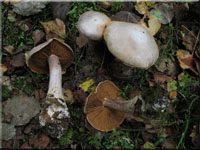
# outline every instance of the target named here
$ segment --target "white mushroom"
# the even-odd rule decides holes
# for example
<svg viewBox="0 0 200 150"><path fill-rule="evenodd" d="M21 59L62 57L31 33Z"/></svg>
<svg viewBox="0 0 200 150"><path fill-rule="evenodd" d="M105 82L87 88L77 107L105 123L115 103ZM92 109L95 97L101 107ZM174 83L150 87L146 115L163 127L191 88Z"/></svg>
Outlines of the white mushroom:
<svg viewBox="0 0 200 150"><path fill-rule="evenodd" d="M146 69L152 66L156 61L159 55L159 52L158 47L154 39L150 33L142 26L137 24L124 22L114 21L113 20L106 28L104 32L104 38L108 47L109 51L118 59L122 61L125 64L132 67L137 67Z"/></svg>
<svg viewBox="0 0 200 150"><path fill-rule="evenodd" d="M89 39L94 40L98 40L102 39L104 30L107 24L111 22L110 18L104 14L99 12L92 11L88 11L86 12L80 16L78 23L78 29L80 33L84 35Z"/></svg>

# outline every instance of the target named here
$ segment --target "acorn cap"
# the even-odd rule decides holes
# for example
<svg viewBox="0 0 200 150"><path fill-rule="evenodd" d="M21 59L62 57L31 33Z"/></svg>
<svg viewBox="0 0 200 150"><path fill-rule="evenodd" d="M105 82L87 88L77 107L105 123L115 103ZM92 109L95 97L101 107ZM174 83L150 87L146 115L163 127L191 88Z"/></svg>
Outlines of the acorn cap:
<svg viewBox="0 0 200 150"><path fill-rule="evenodd" d="M81 15L78 21L78 28L79 32L85 36L89 39L94 40L98 40L102 39L104 30L107 24L111 22L111 19L109 17L102 13L94 11L88 11Z"/></svg>
<svg viewBox="0 0 200 150"><path fill-rule="evenodd" d="M159 54L159 50L157 45L152 35L148 32L146 28L140 25L132 23L122 22L116 21L112 21L106 28L104 32L104 38L106 42L107 46L109 50L114 56L125 64L131 67L135 67L147 69L153 65L156 61L158 58Z"/></svg>
<svg viewBox="0 0 200 150"><path fill-rule="evenodd" d="M96 89L95 93L91 94L88 96L85 104L84 111L86 114L88 122L96 129L102 131L106 132L118 127L124 121L126 114L123 112L118 111L113 109L109 109L109 108L103 106L104 98L107 98L111 100L124 100L123 98L118 96L118 95L120 91L118 87L114 85L111 81L106 80L106 81L99 83Z"/></svg>
<svg viewBox="0 0 200 150"><path fill-rule="evenodd" d="M44 43L41 44L35 47L30 51L26 53L26 63L29 68L34 72L36 72L44 74L48 74L49 72L48 57L53 54L59 57L59 60L63 69L64 69L70 66L74 58L74 54L73 51L70 46L63 42L58 39L54 38L53 38Z"/></svg>

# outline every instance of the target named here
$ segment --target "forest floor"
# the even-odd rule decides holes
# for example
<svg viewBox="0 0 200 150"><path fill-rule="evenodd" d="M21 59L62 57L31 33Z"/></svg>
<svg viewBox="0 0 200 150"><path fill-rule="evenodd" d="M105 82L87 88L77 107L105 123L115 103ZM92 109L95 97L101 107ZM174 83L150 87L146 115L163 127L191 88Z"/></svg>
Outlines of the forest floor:
<svg viewBox="0 0 200 150"><path fill-rule="evenodd" d="M159 149L163 148L168 149L200 149L200 143L200 39L200 2L172 3L144 2L139 4L135 2L113 2L111 5L98 2L71 2L60 5L57 3L48 3L44 9L37 14L26 16L20 15L14 12L11 4L2 3L1 7L2 37L1 65L0 69L4 76L1 76L2 94L2 148L61 148L84 149L134 149ZM54 20L58 18L64 22L64 26L57 26L57 31L64 30L66 34L58 36L73 49L75 58L72 64L62 76L62 85L71 117L68 129L65 132L60 138L55 138L48 135L44 127L40 126L39 121L40 110L31 108L36 102L39 103L41 108L47 93L49 81L49 75L32 72L26 64L25 59L25 53L29 51L34 47L44 42L49 38L47 31L49 27L50 32L52 24L46 27L40 22L47 23ZM99 11L109 16L112 20L116 20L135 23L143 18L143 23L157 30L154 38L159 48L159 57L155 65L146 70L145 69L133 68L127 66L118 61L109 51L104 40L96 41L89 40L80 35L76 25L80 15L89 10ZM97 130L90 125L87 120L84 111L84 106L86 99L91 92L92 94L100 81L111 80L120 90L120 95L127 100L133 98L137 95L141 96L145 103L145 112L138 111L133 114L129 114L119 127L108 132L104 132ZM148 23L150 13L153 9L158 14L156 22ZM24 100L33 101L34 104L25 105L17 104L20 98ZM12 109L13 114L7 113L6 108L13 106ZM155 25L159 21L159 28ZM22 115L21 120L19 115Z"/></svg>

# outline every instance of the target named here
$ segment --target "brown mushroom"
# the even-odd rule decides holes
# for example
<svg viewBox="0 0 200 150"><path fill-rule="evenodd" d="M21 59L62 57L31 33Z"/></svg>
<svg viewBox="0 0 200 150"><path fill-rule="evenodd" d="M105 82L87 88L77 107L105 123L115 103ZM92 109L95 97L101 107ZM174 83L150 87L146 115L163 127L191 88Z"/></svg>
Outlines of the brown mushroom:
<svg viewBox="0 0 200 150"><path fill-rule="evenodd" d="M51 39L46 42L35 47L30 51L26 54L26 61L27 65L32 71L44 74L50 74L49 87L45 102L45 106L42 111L40 116L39 117L40 124L43 126L47 125L47 129L49 130L50 135L57 138L61 136L67 126L67 121L65 120L70 118L69 110L64 100L64 98L62 88L62 70L66 69L72 62L74 58L74 54L71 48L67 44L63 42L58 39L54 38L55 39ZM54 128L51 127L54 126ZM56 131L55 129L56 126Z"/></svg>
<svg viewBox="0 0 200 150"><path fill-rule="evenodd" d="M110 131L115 128L116 128L124 121L126 114L123 112L108 108L109 107L104 107L103 103L104 103L105 98L107 98L114 101L117 100L121 101L124 100L123 98L118 96L120 91L117 86L116 86L110 81L106 80L106 81L99 83L96 89L95 93L91 94L88 96L85 104L84 111L86 114L88 122L96 129L102 131L106 131L104 132Z"/></svg>

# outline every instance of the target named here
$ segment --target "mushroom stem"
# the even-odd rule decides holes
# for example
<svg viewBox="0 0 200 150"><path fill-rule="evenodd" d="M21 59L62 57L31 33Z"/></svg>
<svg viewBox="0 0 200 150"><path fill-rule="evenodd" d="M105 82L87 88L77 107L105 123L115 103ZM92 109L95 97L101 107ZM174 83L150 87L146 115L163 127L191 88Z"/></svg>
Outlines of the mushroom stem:
<svg viewBox="0 0 200 150"><path fill-rule="evenodd" d="M61 65L59 59L60 58L55 55L50 55L48 59L49 65L50 74L49 87L47 96L64 99L62 88L62 72Z"/></svg>
<svg viewBox="0 0 200 150"><path fill-rule="evenodd" d="M135 105L137 101L135 98L134 98L130 100L125 101L119 100L112 100L105 98L103 103L104 107L106 107L116 110L121 111L126 113L130 113L133 114L135 109Z"/></svg>

